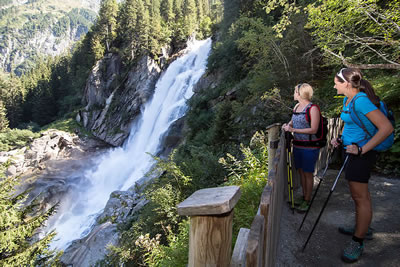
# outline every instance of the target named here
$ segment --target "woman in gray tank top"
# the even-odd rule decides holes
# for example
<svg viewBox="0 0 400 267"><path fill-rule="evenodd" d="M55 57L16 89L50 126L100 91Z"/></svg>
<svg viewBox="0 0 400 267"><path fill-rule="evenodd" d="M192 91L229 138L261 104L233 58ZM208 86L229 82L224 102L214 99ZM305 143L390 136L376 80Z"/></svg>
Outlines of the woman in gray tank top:
<svg viewBox="0 0 400 267"><path fill-rule="evenodd" d="M312 87L308 83L303 83L295 86L294 96L294 100L298 102L294 108L293 112L292 119L289 123L283 125L283 130L294 133L294 139L298 145L293 145L293 153L295 166L299 173L301 180L303 195L295 199L295 204L296 208L299 212L303 212L307 211L311 197L313 185L313 176L315 164L318 158L319 152L319 148L313 147L307 145L308 141L315 139L315 134L317 133L320 120L320 112L318 107L312 105L311 100L313 93ZM309 111L309 120L306 119L307 108ZM304 141L304 145L301 145L302 141Z"/></svg>

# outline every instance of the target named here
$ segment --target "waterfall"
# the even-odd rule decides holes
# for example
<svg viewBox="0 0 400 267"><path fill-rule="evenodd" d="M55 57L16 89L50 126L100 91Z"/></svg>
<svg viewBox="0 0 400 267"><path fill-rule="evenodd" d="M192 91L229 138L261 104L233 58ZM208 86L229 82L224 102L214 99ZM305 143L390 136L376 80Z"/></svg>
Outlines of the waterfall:
<svg viewBox="0 0 400 267"><path fill-rule="evenodd" d="M133 126L129 137L123 146L109 151L96 161L95 166L85 172L84 177L89 183L84 190L80 189L80 195L74 198L74 203L69 203L68 209L60 211L61 215L53 225L57 235L52 247L60 249L65 249L71 241L84 237L93 225L97 216L104 208L112 192L116 190L127 190L148 172L154 163L150 154L154 155L159 151L161 139L172 123L184 115L187 108L186 102L193 94L193 87L205 72L208 55L211 48L211 39L189 42L186 54L175 60L162 75L156 84L154 95L142 108L140 117Z"/></svg>

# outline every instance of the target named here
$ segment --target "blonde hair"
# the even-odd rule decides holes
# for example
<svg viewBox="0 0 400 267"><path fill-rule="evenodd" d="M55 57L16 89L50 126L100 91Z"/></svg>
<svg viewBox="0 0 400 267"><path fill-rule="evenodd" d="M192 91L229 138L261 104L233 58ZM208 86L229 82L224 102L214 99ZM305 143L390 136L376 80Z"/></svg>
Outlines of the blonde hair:
<svg viewBox="0 0 400 267"><path fill-rule="evenodd" d="M294 88L298 90L298 95L299 93L300 98L305 99L310 101L312 99L313 93L313 88L307 83L303 83L298 85Z"/></svg>

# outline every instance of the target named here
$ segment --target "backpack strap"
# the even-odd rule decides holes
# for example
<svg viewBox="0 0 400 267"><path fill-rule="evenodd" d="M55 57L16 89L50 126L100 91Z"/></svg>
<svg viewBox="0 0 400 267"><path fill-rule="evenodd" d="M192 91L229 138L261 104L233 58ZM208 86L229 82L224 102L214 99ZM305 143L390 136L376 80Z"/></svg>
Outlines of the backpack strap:
<svg viewBox="0 0 400 267"><path fill-rule="evenodd" d="M306 113L306 120L309 124L311 128L311 116L310 112L312 107L314 106L317 107L318 110L320 115L320 124L322 123L321 113L320 108L317 104L311 104L308 108L307 106ZM312 141L312 136L310 133L309 138L309 140ZM320 125L318 125L318 129L320 126Z"/></svg>
<svg viewBox="0 0 400 267"><path fill-rule="evenodd" d="M297 113L297 109L300 104L301 103L297 103L293 109L293 113Z"/></svg>
<svg viewBox="0 0 400 267"><path fill-rule="evenodd" d="M360 95L355 95L349 104L350 117L352 121L364 131L369 138L372 138L373 135L371 135L357 113L355 109L355 105L356 99L360 98L361 97L366 97L368 96Z"/></svg>
<svg viewBox="0 0 400 267"><path fill-rule="evenodd" d="M306 121L310 123L310 127L311 125L311 118L310 111L313 106L317 107L317 108L319 112L319 114L321 114L320 107L316 104L311 104L308 108L307 106L306 113Z"/></svg>

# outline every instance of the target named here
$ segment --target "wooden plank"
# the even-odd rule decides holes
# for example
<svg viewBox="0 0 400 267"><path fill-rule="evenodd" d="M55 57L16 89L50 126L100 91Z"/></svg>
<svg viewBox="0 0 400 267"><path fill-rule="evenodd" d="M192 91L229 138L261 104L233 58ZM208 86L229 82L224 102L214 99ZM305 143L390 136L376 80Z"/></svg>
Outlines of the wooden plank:
<svg viewBox="0 0 400 267"><path fill-rule="evenodd" d="M281 126L281 124L279 123L277 124L272 125L268 127L267 126L268 136L268 170L271 171L274 169L274 161L277 148L272 148L271 144L279 139L279 133Z"/></svg>
<svg viewBox="0 0 400 267"><path fill-rule="evenodd" d="M233 211L223 216L194 216L190 218L189 249L189 266L192 267L202 266L213 267L229 267L231 258L232 228Z"/></svg>
<svg viewBox="0 0 400 267"><path fill-rule="evenodd" d="M260 213L264 218L264 231L263 240L262 245L263 243L262 254L262 266L265 266L265 262L267 251L267 239L270 234L270 229L268 229L269 216L270 208L271 201L272 187L268 185L266 185L264 189L261 197L260 206Z"/></svg>
<svg viewBox="0 0 400 267"><path fill-rule="evenodd" d="M248 240L250 229L246 228L240 228L240 229L235 245L232 256L231 263L230 267L245 267L246 265L246 252Z"/></svg>
<svg viewBox="0 0 400 267"><path fill-rule="evenodd" d="M217 215L227 213L231 211L239 200L241 192L239 186L229 186L225 187L220 187L203 189L199 190L194 193L188 198L182 202L177 206L179 216L180 215L192 216L203 215Z"/></svg>
<svg viewBox="0 0 400 267"><path fill-rule="evenodd" d="M248 241L248 245L246 251L246 266L258 267L261 266L262 260L261 255L262 257L261 249L262 251L262 244L264 232L264 217L260 215L256 215L252 223L250 230Z"/></svg>

